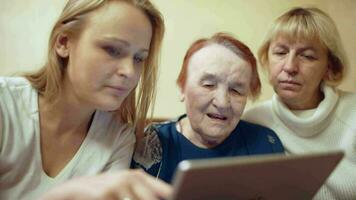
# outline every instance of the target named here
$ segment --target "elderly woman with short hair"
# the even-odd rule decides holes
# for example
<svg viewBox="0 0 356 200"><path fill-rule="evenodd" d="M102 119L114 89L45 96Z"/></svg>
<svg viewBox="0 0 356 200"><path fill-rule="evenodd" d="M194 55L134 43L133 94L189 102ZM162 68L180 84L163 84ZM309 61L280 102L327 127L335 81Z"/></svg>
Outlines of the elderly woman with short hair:
<svg viewBox="0 0 356 200"><path fill-rule="evenodd" d="M240 156L277 153L283 153L284 149L279 139L273 131L265 127L247 122L240 119L245 107L248 97L255 98L260 94L260 82L257 71L256 60L249 48L238 40L227 34L219 33L210 38L198 40L191 45L186 54L177 82L182 94L182 99L185 104L186 112L175 120L149 126L146 130L144 139L138 142L133 162L134 167L141 167L149 173L167 182L171 182L173 174L179 162L188 159Z"/></svg>

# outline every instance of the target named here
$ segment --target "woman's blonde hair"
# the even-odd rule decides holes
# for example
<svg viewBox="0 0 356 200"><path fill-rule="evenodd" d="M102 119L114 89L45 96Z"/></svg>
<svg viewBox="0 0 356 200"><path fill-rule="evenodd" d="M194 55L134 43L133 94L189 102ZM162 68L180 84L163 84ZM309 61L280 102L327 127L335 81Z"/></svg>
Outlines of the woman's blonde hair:
<svg viewBox="0 0 356 200"><path fill-rule="evenodd" d="M68 61L56 54L55 47L57 37L64 32L73 38L79 37L86 25L87 14L103 6L109 2L115 0L69 0L62 12L59 18L55 24L50 35L48 47L48 55L46 63L41 69L36 72L24 75L31 83L34 88L38 90L39 94L49 101L54 102L61 91L61 85L66 67ZM137 87L133 90L123 102L117 112L122 121L127 123L131 123L136 127L136 131L141 133L143 128L143 124L146 118L150 105L154 103L156 91L156 87L158 68L158 62L160 49L164 33L164 22L161 14L149 0L116 0L119 1L125 1L142 10L151 22L153 32L150 45L149 52L142 75Z"/></svg>
<svg viewBox="0 0 356 200"><path fill-rule="evenodd" d="M258 59L262 66L266 67L268 64L268 53L271 42L279 36L285 36L296 41L301 39L308 40L317 40L328 49L328 74L324 80L326 84L336 86L342 81L345 75L348 63L338 30L333 20L324 12L317 8L303 8L297 7L288 11L275 20L258 52Z"/></svg>

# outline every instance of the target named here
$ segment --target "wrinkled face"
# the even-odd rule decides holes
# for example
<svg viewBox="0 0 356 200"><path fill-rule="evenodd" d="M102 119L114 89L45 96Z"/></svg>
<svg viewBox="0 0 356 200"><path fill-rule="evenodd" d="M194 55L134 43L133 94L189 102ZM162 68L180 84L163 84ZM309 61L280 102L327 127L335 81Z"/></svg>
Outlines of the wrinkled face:
<svg viewBox="0 0 356 200"><path fill-rule="evenodd" d="M279 36L275 40L271 42L268 53L269 75L269 79L275 91L282 100L285 103L292 109L308 109L314 107L319 103L321 91L320 90L320 84L327 72L328 64L328 58L327 49L317 41L311 41L301 40L294 42L283 36Z"/></svg>
<svg viewBox="0 0 356 200"><path fill-rule="evenodd" d="M74 97L80 104L89 106L95 109L110 111L118 109L123 101L136 86L140 78L144 66L144 62L148 56L148 52L152 34L152 28L149 20L142 11L127 3L122 1L109 1L108 4L91 13L83 31L78 39L74 41L69 39L68 47L69 51L69 62L67 67L65 79L66 89L70 88Z"/></svg>
<svg viewBox="0 0 356 200"><path fill-rule="evenodd" d="M208 147L212 147L217 145L227 138L237 125L243 112L250 89L249 85L251 77L251 65L227 48L218 44L211 44L197 51L191 58L188 65L188 74L183 94L185 102L187 115L189 120L188 127L182 129L191 131L184 133L189 139L193 138L193 142L199 146Z"/></svg>

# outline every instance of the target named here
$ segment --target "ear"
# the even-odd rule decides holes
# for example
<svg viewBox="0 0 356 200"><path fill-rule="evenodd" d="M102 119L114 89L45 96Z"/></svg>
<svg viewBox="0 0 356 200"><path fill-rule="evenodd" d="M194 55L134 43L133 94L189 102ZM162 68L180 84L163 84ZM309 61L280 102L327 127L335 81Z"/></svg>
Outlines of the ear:
<svg viewBox="0 0 356 200"><path fill-rule="evenodd" d="M180 102L184 102L185 98L185 96L183 91L181 88L180 93Z"/></svg>
<svg viewBox="0 0 356 200"><path fill-rule="evenodd" d="M325 72L323 79L324 81L328 81L331 80L332 74L331 73L330 66L331 68L330 64L331 63L329 63Z"/></svg>
<svg viewBox="0 0 356 200"><path fill-rule="evenodd" d="M61 35L60 33L56 39L55 46L55 48L56 52L59 56L63 58L67 58L69 55L69 39L67 34L65 34L61 33Z"/></svg>

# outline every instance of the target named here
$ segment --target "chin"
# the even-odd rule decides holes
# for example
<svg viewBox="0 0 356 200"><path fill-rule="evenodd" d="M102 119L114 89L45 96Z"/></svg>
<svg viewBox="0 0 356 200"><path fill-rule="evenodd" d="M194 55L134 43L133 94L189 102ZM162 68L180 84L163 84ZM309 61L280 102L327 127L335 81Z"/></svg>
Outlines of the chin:
<svg viewBox="0 0 356 200"><path fill-rule="evenodd" d="M119 109L122 103L122 101L118 102L117 101L115 102L104 102L98 105L97 108L98 109L104 111L115 111Z"/></svg>
<svg viewBox="0 0 356 200"><path fill-rule="evenodd" d="M278 93L277 91L278 96L284 99L291 99L298 98L300 95L298 91L288 90L280 89L279 91L278 89Z"/></svg>

